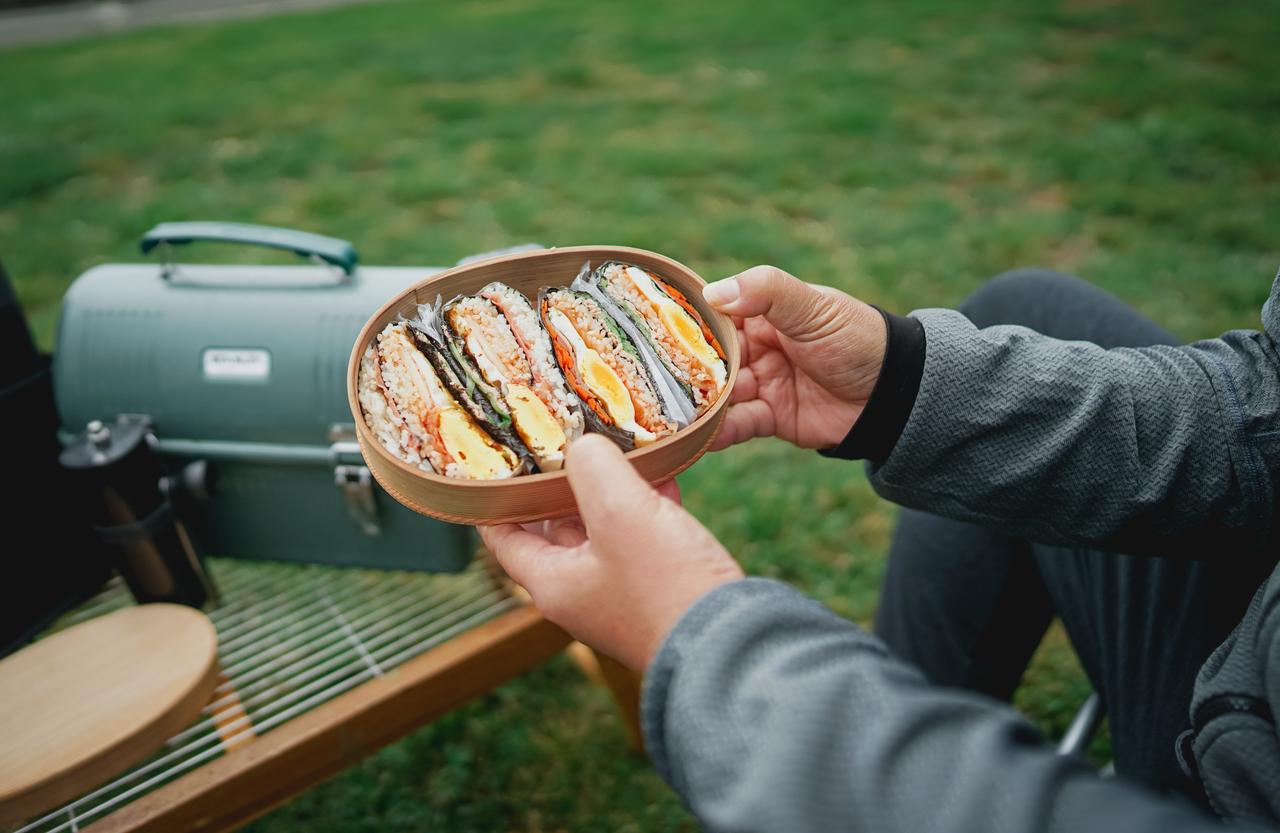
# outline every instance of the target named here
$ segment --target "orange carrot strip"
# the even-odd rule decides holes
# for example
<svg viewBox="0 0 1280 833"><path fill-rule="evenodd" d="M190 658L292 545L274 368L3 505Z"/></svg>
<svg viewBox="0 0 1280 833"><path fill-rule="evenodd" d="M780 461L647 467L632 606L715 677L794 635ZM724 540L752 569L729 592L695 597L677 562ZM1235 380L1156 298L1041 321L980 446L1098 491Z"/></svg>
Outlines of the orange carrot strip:
<svg viewBox="0 0 1280 833"><path fill-rule="evenodd" d="M604 402L580 381L576 366L575 358L565 339L548 324L547 329L556 358L564 372L567 381L584 404L609 424L613 424L613 420ZM544 300L542 307L542 316L545 321L549 304Z"/></svg>

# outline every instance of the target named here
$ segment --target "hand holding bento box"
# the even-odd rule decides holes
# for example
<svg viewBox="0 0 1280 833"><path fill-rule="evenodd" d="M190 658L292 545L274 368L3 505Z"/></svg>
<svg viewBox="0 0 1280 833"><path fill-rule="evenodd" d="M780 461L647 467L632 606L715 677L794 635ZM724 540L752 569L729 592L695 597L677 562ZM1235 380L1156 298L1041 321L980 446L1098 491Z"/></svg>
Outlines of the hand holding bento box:
<svg viewBox="0 0 1280 833"><path fill-rule="evenodd" d="M378 481L398 500L423 513L478 525L495 556L551 619L584 640L638 669L648 664L666 632L699 596L743 573L711 533L681 507L671 478L709 448L772 434L805 447L835 446L857 419L876 385L885 353L886 325L876 310L836 290L810 285L771 267L757 267L708 288L681 264L653 253L613 247L582 247L495 259L430 278L389 303L364 326L348 369L348 392L363 452ZM605 263L588 285L566 286L584 259ZM436 306L440 294L456 300Z"/></svg>
<svg viewBox="0 0 1280 833"><path fill-rule="evenodd" d="M720 585L743 578L742 570L711 533L679 505L674 482L654 488L643 481L619 451L601 438L585 437L570 448L567 473L582 517L522 527L513 523L480 529L488 546L512 577L526 588L544 614L578 638L639 670L648 666L668 632L696 600ZM722 445L773 434L803 446L833 446L845 436L875 387L886 348L886 326L878 311L836 290L806 284L772 267L757 267L706 289L706 297L716 308L733 314L746 349L722 435Z"/></svg>
<svg viewBox="0 0 1280 833"><path fill-rule="evenodd" d="M603 434L619 445L644 479L657 484L676 475L710 449L771 433L805 447L835 446L859 414L875 382L884 353L885 324L875 309L831 288L806 284L772 267L757 267L721 283L703 298L704 281L682 264L652 252L622 247L573 247L512 255L459 267L428 278L390 301L368 321L357 340L348 369L348 396L361 449L374 477L392 497L417 512L460 523L526 522L572 514L575 502L562 466L567 444L584 431ZM584 262L601 265L574 279Z"/></svg>

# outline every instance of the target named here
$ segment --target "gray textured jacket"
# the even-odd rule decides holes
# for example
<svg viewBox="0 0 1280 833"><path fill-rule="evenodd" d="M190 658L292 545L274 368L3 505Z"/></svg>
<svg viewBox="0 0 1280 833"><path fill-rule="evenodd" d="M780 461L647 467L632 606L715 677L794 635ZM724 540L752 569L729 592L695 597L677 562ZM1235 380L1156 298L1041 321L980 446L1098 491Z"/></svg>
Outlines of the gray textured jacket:
<svg viewBox="0 0 1280 833"><path fill-rule="evenodd" d="M986 699L929 686L917 671L890 658L880 641L783 584L751 578L716 589L698 601L669 634L647 675L643 704L644 729L655 765L706 827L714 831L785 831L867 830L882 833L978 833L1208 830L1220 824L1191 807L1160 799L1122 782L1100 779L1084 764L1056 756L1012 709ZM1190 346L1104 349L1085 343L1057 341L1011 325L978 330L957 312L918 310L927 335L924 372L914 408L893 453L871 476L877 491L898 503L995 526L1035 540L1157 554L1170 538L1198 540L1211 550L1254 550L1275 541L1280 479L1280 275L1263 310L1263 332L1238 331ZM1228 766L1215 771L1229 780L1250 777L1248 761L1227 753ZM1280 680L1280 669L1252 670L1252 684L1261 689L1266 672ZM1250 633L1245 641L1268 652L1272 641ZM1252 608L1261 622L1265 587ZM1212 685L1215 671L1207 665L1200 683Z"/></svg>

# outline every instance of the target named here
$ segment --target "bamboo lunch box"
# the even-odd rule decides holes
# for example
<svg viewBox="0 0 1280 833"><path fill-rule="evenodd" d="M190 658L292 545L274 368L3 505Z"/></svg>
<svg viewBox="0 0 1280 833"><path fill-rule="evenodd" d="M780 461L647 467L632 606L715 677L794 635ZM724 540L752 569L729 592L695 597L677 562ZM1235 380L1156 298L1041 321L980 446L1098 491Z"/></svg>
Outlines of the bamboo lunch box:
<svg viewBox="0 0 1280 833"><path fill-rule="evenodd" d="M652 271L682 293L694 306L721 345L728 368L727 381L717 400L690 424L653 443L627 452L627 457L643 477L654 484L668 480L691 465L706 452L721 427L740 362L738 339L731 318L710 308L702 298L703 280L685 265L659 254L636 248L609 246L580 246L521 253L463 265L436 274L412 286L383 305L362 328L353 347L347 371L347 393L361 451L373 476L389 495L416 512L447 521L466 524L525 523L574 513L575 504L565 471L540 472L495 480L475 480L444 476L422 470L390 453L368 427L359 398L359 375L362 355L387 324L415 317L419 306L474 293L495 280L510 285L534 302L541 288L569 286L585 262L595 266L608 261L621 261Z"/></svg>

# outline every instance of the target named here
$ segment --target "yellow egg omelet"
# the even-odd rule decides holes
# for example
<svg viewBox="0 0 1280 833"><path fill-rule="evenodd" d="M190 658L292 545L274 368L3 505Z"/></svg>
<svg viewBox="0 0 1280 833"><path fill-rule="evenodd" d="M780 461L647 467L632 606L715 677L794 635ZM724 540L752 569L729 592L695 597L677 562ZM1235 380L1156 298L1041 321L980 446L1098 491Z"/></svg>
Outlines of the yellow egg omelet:
<svg viewBox="0 0 1280 833"><path fill-rule="evenodd" d="M541 458L546 458L563 450L566 443L566 436L563 428L554 417L544 402L527 386L516 384L511 384L507 386L506 399L511 409L513 421L526 444L535 455Z"/></svg>
<svg viewBox="0 0 1280 833"><path fill-rule="evenodd" d="M467 477L475 479L493 479L510 475L518 463L510 450L499 446L480 429L457 405L442 410L440 414L440 437L447 451Z"/></svg>

